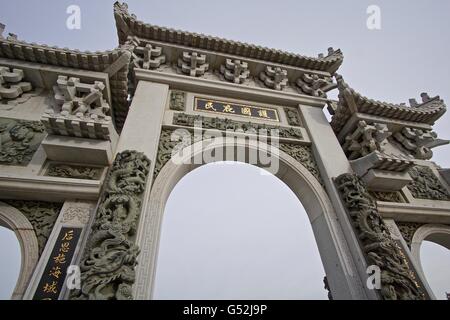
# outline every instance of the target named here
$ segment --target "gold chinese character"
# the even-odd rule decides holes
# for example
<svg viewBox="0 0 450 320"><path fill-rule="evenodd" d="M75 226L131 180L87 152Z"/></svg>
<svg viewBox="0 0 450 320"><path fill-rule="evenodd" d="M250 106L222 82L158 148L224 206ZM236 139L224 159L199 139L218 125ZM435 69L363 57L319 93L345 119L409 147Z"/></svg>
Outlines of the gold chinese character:
<svg viewBox="0 0 450 320"><path fill-rule="evenodd" d="M58 279L59 279L60 275L61 277L62 272L60 267L59 266L55 266L50 270L49 275L54 277Z"/></svg>
<svg viewBox="0 0 450 320"><path fill-rule="evenodd" d="M73 230L69 230L71 231L66 232L63 238L62 237L63 242L64 240L69 241L73 239Z"/></svg>
<svg viewBox="0 0 450 320"><path fill-rule="evenodd" d="M205 105L205 110L210 110L217 111L213 105L213 102L207 102Z"/></svg>
<svg viewBox="0 0 450 320"><path fill-rule="evenodd" d="M224 112L231 113L235 113L234 109L228 104L229 105L225 105L223 111Z"/></svg>
<svg viewBox="0 0 450 320"><path fill-rule="evenodd" d="M65 256L65 254L61 253L58 256L54 257L53 258L54 262L58 264L62 264L66 263Z"/></svg>
<svg viewBox="0 0 450 320"><path fill-rule="evenodd" d="M245 115L251 116L251 109L248 107L242 107L241 110L242 114Z"/></svg>
<svg viewBox="0 0 450 320"><path fill-rule="evenodd" d="M52 293L56 294L57 292L57 290L56 285L57 285L56 281L53 281L52 284L50 284L46 283L43 288L43 291L46 293Z"/></svg>
<svg viewBox="0 0 450 320"><path fill-rule="evenodd" d="M269 118L267 112L267 110L258 110L258 112L259 116L265 118Z"/></svg>
<svg viewBox="0 0 450 320"><path fill-rule="evenodd" d="M67 253L69 251L70 247L70 243L68 242L63 242L60 249L59 250L60 252Z"/></svg>

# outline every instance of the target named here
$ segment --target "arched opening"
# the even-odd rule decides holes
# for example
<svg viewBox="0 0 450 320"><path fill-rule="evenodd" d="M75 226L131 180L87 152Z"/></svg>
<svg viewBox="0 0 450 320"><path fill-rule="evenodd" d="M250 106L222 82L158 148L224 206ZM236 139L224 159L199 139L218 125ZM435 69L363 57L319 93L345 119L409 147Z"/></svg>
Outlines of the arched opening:
<svg viewBox="0 0 450 320"><path fill-rule="evenodd" d="M18 266L15 264L11 266L12 272L18 272L18 277L14 277L14 289L11 295L10 293L8 298L15 299L22 299L33 271L37 263L39 255L38 241L33 227L23 213L15 208L5 203L0 202L0 228L4 227L14 234L4 232L3 236L6 237L5 241L14 242L13 237L15 237L15 245L12 244L13 248L18 243L20 247L20 252L18 260ZM2 264L4 264L6 260L2 259ZM11 278L9 281L13 281Z"/></svg>
<svg viewBox="0 0 450 320"><path fill-rule="evenodd" d="M446 292L450 294L450 276L449 272L450 268L450 249L431 241L423 241L421 248L421 262L424 273L429 285L431 288L436 298L440 300L447 300Z"/></svg>
<svg viewBox="0 0 450 320"><path fill-rule="evenodd" d="M1 220L0 223L0 258L1 262L0 281L0 300L9 300L12 296L20 273L21 261L21 253L20 244L14 232L6 227L1 226Z"/></svg>
<svg viewBox="0 0 450 320"><path fill-rule="evenodd" d="M327 299L327 292L324 288L323 280L325 273L308 216L297 197L283 181L259 168L248 164L235 162L219 162L201 166L183 177L172 191L167 202L164 215L153 299Z"/></svg>
<svg viewBox="0 0 450 320"><path fill-rule="evenodd" d="M448 299L446 293L450 293L450 276L448 272L450 269L450 227L445 225L431 224L427 224L420 227L414 234L411 245L411 254L416 263L419 272L424 280L424 284L435 299L444 300Z"/></svg>
<svg viewBox="0 0 450 320"><path fill-rule="evenodd" d="M258 143L238 138L230 143L226 140L216 142L205 146L202 141L196 142L191 146L184 148L181 159L167 161L159 172L150 189L148 199L143 205L143 213L140 218L136 237L136 241L141 250L136 268L136 281L133 287L133 296L139 300L152 299L155 287L155 279L161 227L165 209L169 196L176 185L185 175L202 165L195 162L196 157L203 152L243 148L248 151L269 152L278 162L279 168L274 175L284 182L300 201L304 207L311 225L332 295L334 299L350 299L363 294L359 289L362 283L354 276L356 271L352 263L352 256L345 244L345 238L330 200L323 186L314 174L304 165L286 153L280 150L275 150L270 146L260 141ZM228 161L240 161L240 159L231 159L227 157Z"/></svg>

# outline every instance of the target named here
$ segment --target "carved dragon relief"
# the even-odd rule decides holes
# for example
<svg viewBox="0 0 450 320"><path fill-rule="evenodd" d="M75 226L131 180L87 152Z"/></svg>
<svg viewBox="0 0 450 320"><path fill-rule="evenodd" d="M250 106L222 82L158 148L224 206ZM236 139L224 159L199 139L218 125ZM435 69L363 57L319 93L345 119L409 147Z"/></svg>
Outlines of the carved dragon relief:
<svg viewBox="0 0 450 320"><path fill-rule="evenodd" d="M135 151L123 151L117 155L108 175L88 242L80 265L81 271L81 289L72 292L71 299L80 300L117 300L132 299L132 286L135 280L135 268L139 251L138 246L134 244L134 236L142 205L142 199L145 189L151 161L143 154Z"/></svg>
<svg viewBox="0 0 450 320"><path fill-rule="evenodd" d="M413 270L399 245L393 240L387 227L379 214L376 203L371 197L361 179L353 174L344 174L335 179L335 181L344 205L346 207L360 242L368 264L377 265L381 270L381 288L378 292L384 300L423 300L427 298L423 289L419 284L416 278Z"/></svg>

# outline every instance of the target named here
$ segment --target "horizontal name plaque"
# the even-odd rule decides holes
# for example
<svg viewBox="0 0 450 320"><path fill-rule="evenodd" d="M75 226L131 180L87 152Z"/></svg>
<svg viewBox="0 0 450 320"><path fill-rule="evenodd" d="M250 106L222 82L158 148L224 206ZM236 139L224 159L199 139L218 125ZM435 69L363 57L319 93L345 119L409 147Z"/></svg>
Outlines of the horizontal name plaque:
<svg viewBox="0 0 450 320"><path fill-rule="evenodd" d="M195 102L194 111L201 111L224 114L240 116L250 118L255 118L263 120L267 120L279 122L279 118L277 110L273 108L262 107L244 104L235 103L201 98L196 97Z"/></svg>

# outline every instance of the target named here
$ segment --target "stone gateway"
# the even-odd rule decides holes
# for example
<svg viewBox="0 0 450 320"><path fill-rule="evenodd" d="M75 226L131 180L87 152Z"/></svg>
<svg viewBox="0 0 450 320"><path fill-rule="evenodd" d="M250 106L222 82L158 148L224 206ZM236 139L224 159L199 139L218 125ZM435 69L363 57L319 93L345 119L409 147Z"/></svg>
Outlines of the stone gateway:
<svg viewBox="0 0 450 320"><path fill-rule="evenodd" d="M21 244L22 266L12 299L74 299L93 300L152 299L161 224L167 199L175 184L190 171L210 161L226 160L247 162L264 168L285 182L302 203L309 217L326 275L324 282L331 299L410 300L436 299L421 268L420 245L427 239L450 249L450 169L441 168L432 161L433 149L449 142L438 137L432 127L447 110L443 100L423 92L418 100L410 99L408 104L395 104L373 100L355 91L337 71L344 59L342 51L331 48L317 57L309 57L219 38L161 27L142 22L129 12L126 4L115 3L114 12L119 44L114 50L93 53L26 42L13 35L3 35L4 26L0 24L0 224L14 231ZM68 266L78 266L80 276L79 287L69 289L64 281ZM218 310L191 306L184 312L214 316ZM379 285L368 286L369 270L379 270ZM328 99L327 95L332 89L340 92L337 100ZM328 107L331 121L324 114L323 107Z"/></svg>

